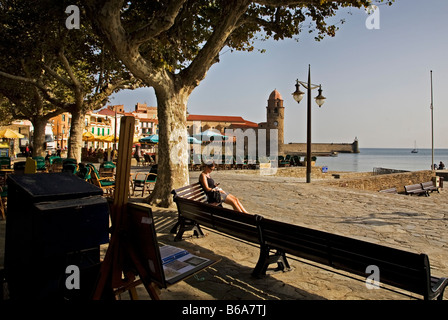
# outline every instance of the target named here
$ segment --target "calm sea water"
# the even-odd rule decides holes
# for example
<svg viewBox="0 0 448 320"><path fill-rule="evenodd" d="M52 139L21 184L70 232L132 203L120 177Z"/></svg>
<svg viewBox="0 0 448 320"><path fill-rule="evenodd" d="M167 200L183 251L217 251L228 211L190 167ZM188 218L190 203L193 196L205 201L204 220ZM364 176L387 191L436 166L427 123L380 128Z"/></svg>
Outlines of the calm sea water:
<svg viewBox="0 0 448 320"><path fill-rule="evenodd" d="M417 153L411 153L411 149L367 148L361 148L359 154L345 154L341 153L336 157L317 157L316 166L327 166L328 170L335 171L370 172L376 167L391 169L412 171L425 170L431 169L432 149L419 149ZM448 163L448 149L434 149L434 163L438 164L441 160L447 167Z"/></svg>

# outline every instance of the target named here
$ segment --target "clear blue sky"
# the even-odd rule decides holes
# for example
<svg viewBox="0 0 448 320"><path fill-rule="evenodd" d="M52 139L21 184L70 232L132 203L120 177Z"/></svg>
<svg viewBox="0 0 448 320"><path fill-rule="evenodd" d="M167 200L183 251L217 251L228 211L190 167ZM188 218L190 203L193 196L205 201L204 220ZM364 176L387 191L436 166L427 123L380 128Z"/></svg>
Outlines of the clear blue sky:
<svg viewBox="0 0 448 320"><path fill-rule="evenodd" d="M413 148L415 140L419 148L431 148L430 70L433 70L435 148L448 148L448 99L447 95L448 79L448 0L397 0L392 6L379 6L380 17L378 29L369 30L365 23L368 16L364 10L342 8L338 16L345 19L335 37L316 42L313 34L304 31L299 37L299 42L292 40L259 42L255 45L259 49L266 49L266 53L227 52L222 54L220 63L213 65L206 77L191 95L188 105L189 112L193 114L240 116L252 122L265 122L268 95L276 88L283 96L285 109L285 142L306 142L306 96L299 105L291 98L296 79L307 81L308 64L311 65L311 83L322 84L323 94L328 99L320 109L313 101L312 118L312 142L351 142L358 136L361 148ZM153 89L146 88L138 90L118 93L113 96L110 104L124 104L127 110L132 110L137 102L157 106ZM317 90L313 90L312 97L317 96Z"/></svg>

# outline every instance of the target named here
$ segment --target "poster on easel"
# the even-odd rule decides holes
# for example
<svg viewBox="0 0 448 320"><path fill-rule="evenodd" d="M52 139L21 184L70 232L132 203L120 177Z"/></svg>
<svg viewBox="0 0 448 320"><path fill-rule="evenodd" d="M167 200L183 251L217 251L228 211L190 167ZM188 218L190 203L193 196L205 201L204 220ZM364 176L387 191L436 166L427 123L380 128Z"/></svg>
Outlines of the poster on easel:
<svg viewBox="0 0 448 320"><path fill-rule="evenodd" d="M216 261L205 257L192 254L188 251L184 249L168 245L160 246L160 252L162 260L163 267L165 279L168 284L173 284L184 279L189 276L215 263Z"/></svg>
<svg viewBox="0 0 448 320"><path fill-rule="evenodd" d="M129 216L129 234L131 238L131 242L137 253L140 257L140 261L147 273L151 277L151 281L157 284L161 288L166 288L166 284L162 262L161 258L152 214L152 210L149 208L131 203L127 203L127 212Z"/></svg>
<svg viewBox="0 0 448 320"><path fill-rule="evenodd" d="M159 245L157 239L151 208L136 204L128 203L128 210L130 226L130 233L132 237L133 246L140 255L140 260L151 278L151 280L162 288L180 281L209 266L218 261L211 259L195 255L184 249L169 245Z"/></svg>

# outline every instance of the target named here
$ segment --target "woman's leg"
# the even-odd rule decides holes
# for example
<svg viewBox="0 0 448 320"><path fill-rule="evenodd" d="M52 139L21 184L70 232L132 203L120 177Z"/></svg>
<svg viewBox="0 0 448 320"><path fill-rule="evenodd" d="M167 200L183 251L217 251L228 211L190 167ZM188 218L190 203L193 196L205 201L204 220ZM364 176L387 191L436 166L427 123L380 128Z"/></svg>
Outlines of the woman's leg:
<svg viewBox="0 0 448 320"><path fill-rule="evenodd" d="M232 206L236 212L237 211L247 213L249 212L242 206L242 205L238 198L230 194L228 194L224 202Z"/></svg>

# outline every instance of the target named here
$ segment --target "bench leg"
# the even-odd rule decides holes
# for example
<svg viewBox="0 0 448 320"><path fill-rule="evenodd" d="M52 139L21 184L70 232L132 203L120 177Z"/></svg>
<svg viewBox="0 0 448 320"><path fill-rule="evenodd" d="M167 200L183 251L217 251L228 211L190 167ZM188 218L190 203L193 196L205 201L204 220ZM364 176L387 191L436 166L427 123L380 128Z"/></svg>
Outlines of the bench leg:
<svg viewBox="0 0 448 320"><path fill-rule="evenodd" d="M190 220L182 219L181 220L177 222L175 226L171 229L171 233L176 233L175 229L179 228L176 235L174 239L174 241L182 241L184 232L192 230L194 235L198 238L202 237L206 236L205 235L198 224L194 221Z"/></svg>
<svg viewBox="0 0 448 320"><path fill-rule="evenodd" d="M257 278L261 278L265 276L268 270L269 265L277 263L277 267L271 271L275 272L279 272L279 271L283 272L290 271L291 269L286 257L285 253L279 250L273 255L270 254L270 248L261 248L260 252L260 256L258 261L251 275Z"/></svg>

